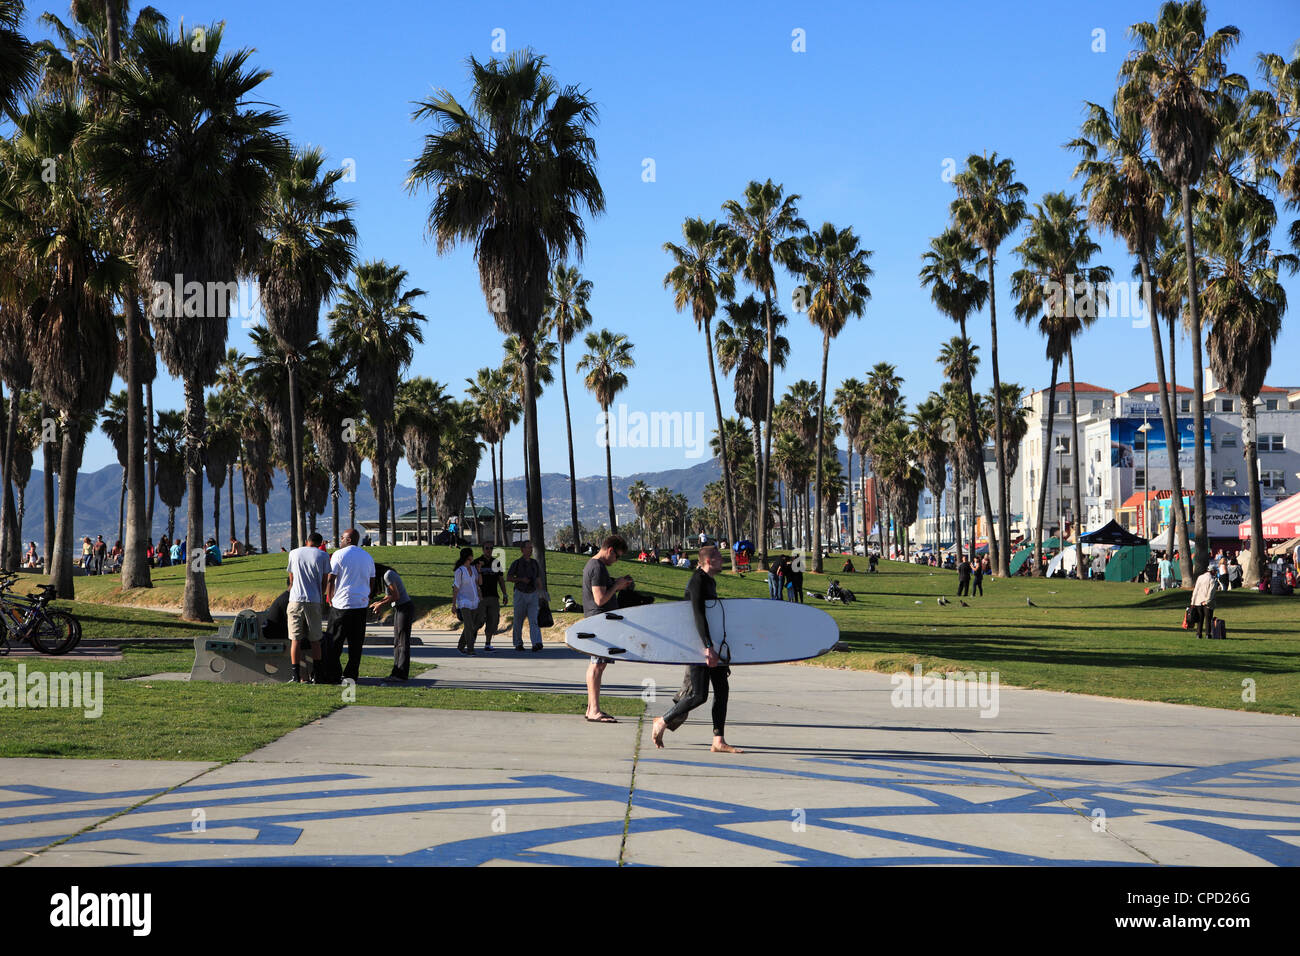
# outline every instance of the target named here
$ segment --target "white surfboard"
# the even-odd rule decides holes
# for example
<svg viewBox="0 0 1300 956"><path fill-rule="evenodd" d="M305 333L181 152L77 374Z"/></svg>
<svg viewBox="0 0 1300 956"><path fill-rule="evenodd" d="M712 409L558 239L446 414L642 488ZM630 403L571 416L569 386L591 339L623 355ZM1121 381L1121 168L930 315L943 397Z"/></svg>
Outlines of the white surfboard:
<svg viewBox="0 0 1300 956"><path fill-rule="evenodd" d="M766 599L727 599L711 602L706 612L711 638L716 648L725 640L732 665L790 662L816 657L829 652L840 638L836 621L826 612L803 604ZM604 613L578 621L566 630L566 644L580 652L620 661L669 664L704 664L703 647L688 600L663 602Z"/></svg>

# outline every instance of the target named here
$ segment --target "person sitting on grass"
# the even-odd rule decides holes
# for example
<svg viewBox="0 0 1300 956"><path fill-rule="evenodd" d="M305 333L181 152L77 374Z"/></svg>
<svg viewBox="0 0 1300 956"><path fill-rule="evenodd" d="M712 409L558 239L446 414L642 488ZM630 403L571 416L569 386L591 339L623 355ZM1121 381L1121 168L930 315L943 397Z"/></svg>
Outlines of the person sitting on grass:
<svg viewBox="0 0 1300 956"><path fill-rule="evenodd" d="M846 558L841 569L841 573L855 573L856 570L852 562L851 558Z"/></svg>

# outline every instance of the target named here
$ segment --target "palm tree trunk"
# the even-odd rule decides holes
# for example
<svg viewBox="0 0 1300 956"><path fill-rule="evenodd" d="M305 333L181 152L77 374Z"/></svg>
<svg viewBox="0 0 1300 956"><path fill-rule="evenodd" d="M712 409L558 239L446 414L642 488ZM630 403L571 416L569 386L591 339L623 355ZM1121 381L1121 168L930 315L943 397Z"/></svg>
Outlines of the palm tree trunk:
<svg viewBox="0 0 1300 956"><path fill-rule="evenodd" d="M1068 347L1068 357L1070 381L1071 409L1071 439L1073 476L1074 531L1076 543L1076 574L1082 579L1084 566L1081 537L1084 532L1084 517L1082 509L1082 496L1080 466L1080 455L1078 435L1076 386L1072 340Z"/></svg>
<svg viewBox="0 0 1300 956"><path fill-rule="evenodd" d="M145 524L147 525L147 538L152 538L157 483L156 482L156 467L153 393L152 382L146 382L144 388L146 403L145 434L145 450L148 472L148 492L146 502Z"/></svg>
<svg viewBox="0 0 1300 956"><path fill-rule="evenodd" d="M119 507L119 533L116 541L121 542L124 538L125 512L126 493L127 489L126 475L124 470L120 482Z"/></svg>
<svg viewBox="0 0 1300 956"><path fill-rule="evenodd" d="M49 570L49 583L55 585L57 597L72 600L75 596L73 573L73 561L75 502L77 474L81 459L81 438L79 426L73 415L64 415L60 471L58 518Z"/></svg>
<svg viewBox="0 0 1300 956"><path fill-rule="evenodd" d="M0 538L4 542L0 547L0 567L7 571L15 570L21 562L21 529L16 522L13 483L13 453L17 440L17 422L19 414L20 389L13 389L10 396L6 432L4 439L4 453L3 472L0 479L3 483L2 502L0 506Z"/></svg>
<svg viewBox="0 0 1300 956"><path fill-rule="evenodd" d="M524 358L524 413L525 461L527 481L527 515L529 530L529 538L533 545L533 557L539 563L540 577L539 584L541 592L547 590L545 551L544 520L542 508L536 386L536 344L530 335L523 340Z"/></svg>
<svg viewBox="0 0 1300 956"><path fill-rule="evenodd" d="M754 490L754 509L752 515L751 535L756 541L759 537L759 496L758 483L761 479L763 459L761 445L762 426L758 420L754 418L751 434L751 440L755 466L755 478L756 486ZM766 567L766 556L764 555L764 567Z"/></svg>
<svg viewBox="0 0 1300 956"><path fill-rule="evenodd" d="M1055 397L1059 368L1059 359L1054 359L1052 363L1051 385L1049 392L1048 417L1046 437L1044 440L1042 472L1037 509L1037 531L1035 545L1035 565L1033 569L1034 577L1041 574L1043 556L1042 549L1044 538L1044 527L1046 499L1049 487L1050 455L1053 436L1055 409L1056 401Z"/></svg>
<svg viewBox="0 0 1300 956"><path fill-rule="evenodd" d="M213 500L214 504L214 540L217 540L220 532L220 496L221 486L213 484L213 490L214 496Z"/></svg>
<svg viewBox="0 0 1300 956"><path fill-rule="evenodd" d="M569 468L571 505L571 522L575 546L579 536L578 512L576 502L576 471L574 457L569 397L567 391L567 374L565 352L565 330L562 319L558 334L563 398L565 413ZM612 520L610 533L614 533Z"/></svg>
<svg viewBox="0 0 1300 956"><path fill-rule="evenodd" d="M504 539L502 530L503 518L499 497L497 474L496 445L492 444L489 450L493 487L493 504L495 515L494 521L495 543L497 547L502 547ZM576 541L577 528L576 523L573 528Z"/></svg>
<svg viewBox="0 0 1300 956"><path fill-rule="evenodd" d="M850 541L849 553L852 557L855 552L855 537L853 495L852 463L853 455L853 445L850 439L848 443L848 474L847 478L848 504L848 520Z"/></svg>
<svg viewBox="0 0 1300 956"><path fill-rule="evenodd" d="M339 474L338 471L331 473L332 528L332 536L331 543L334 548L338 548L340 539Z"/></svg>
<svg viewBox="0 0 1300 956"><path fill-rule="evenodd" d="M387 546L387 496L388 492L387 471L387 447L386 424L382 415L373 416L376 435L376 455L374 461L375 471L375 490L378 497L379 531L379 546Z"/></svg>
<svg viewBox="0 0 1300 956"><path fill-rule="evenodd" d="M961 474L959 466L954 466L953 470L955 486L954 506L954 531L953 538L956 550L957 563L961 562L963 554L961 515Z"/></svg>
<svg viewBox="0 0 1300 956"><path fill-rule="evenodd" d="M356 528L355 507L355 489L349 489L349 528ZM339 542L336 540L336 548Z"/></svg>
<svg viewBox="0 0 1300 956"><path fill-rule="evenodd" d="M725 508L726 532L729 540L735 541L735 512L728 450L715 369L710 320L706 319L703 324L704 328L709 371L718 429L723 477L723 485ZM732 569L735 570L735 554L733 549L731 555Z"/></svg>
<svg viewBox="0 0 1300 956"><path fill-rule="evenodd" d="M607 464L607 486L609 517L610 534L617 534L615 510L612 483L612 465L611 458L609 416L608 406L605 406L605 445Z"/></svg>
<svg viewBox="0 0 1300 956"><path fill-rule="evenodd" d="M265 554L268 550L265 502L262 502L257 505L258 515L261 553Z"/></svg>
<svg viewBox="0 0 1300 956"><path fill-rule="evenodd" d="M202 440L204 432L205 413L202 387L192 375L185 377L184 388L186 409L185 424L185 460L187 495L187 557L186 580L182 602L181 620L208 622L212 620L209 608L205 573L195 567L194 554L203 552L203 518L202 514L203 452Z"/></svg>
<svg viewBox="0 0 1300 956"><path fill-rule="evenodd" d="M1162 414L1170 472L1171 510L1177 535L1183 588L1190 588L1193 583L1189 536L1183 502L1181 475L1178 463L1179 439L1169 391L1166 386L1165 368L1158 316L1154 310L1151 292L1151 273L1148 255L1145 248L1141 248L1138 253L1145 303L1151 326Z"/></svg>
<svg viewBox="0 0 1300 956"><path fill-rule="evenodd" d="M1192 350L1192 367L1193 389L1192 402L1194 425L1194 520L1195 556L1193 575L1200 575L1209 564L1208 526L1205 496L1207 488L1204 442L1205 419L1202 359L1202 324L1199 307L1196 268L1187 268L1188 294L1188 312ZM1181 188L1184 228L1185 263L1196 263L1192 231L1192 211L1189 186L1185 184Z"/></svg>
<svg viewBox="0 0 1300 956"><path fill-rule="evenodd" d="M302 445L300 434L300 425L301 403L298 386L298 357L290 351L285 356L287 369L290 411L290 428L291 446L290 451L291 475L290 490L294 516L291 526L291 550L295 549L305 542L306 532L303 480Z"/></svg>
<svg viewBox="0 0 1300 956"><path fill-rule="evenodd" d="M416 510L417 524L417 539L416 543L418 547L423 544L423 533L424 529L423 520L423 487L421 481L420 471L415 473L415 482L417 497L417 506Z"/></svg>
<svg viewBox="0 0 1300 956"><path fill-rule="evenodd" d="M175 508L168 506L168 522L167 527L168 531L167 538L169 544L175 540Z"/></svg>
<svg viewBox="0 0 1300 956"><path fill-rule="evenodd" d="M506 512L505 497L504 449L504 435L502 441L498 443L499 473L502 515L502 541L507 543L510 536L510 530L508 524L508 517Z"/></svg>
<svg viewBox="0 0 1300 956"><path fill-rule="evenodd" d="M53 561L56 532L56 521L55 517L56 497L53 442L42 440L44 496L43 508L44 512L44 567L47 574L51 571ZM52 410L49 405L43 403L41 407L42 428L44 432L44 422L52 416Z"/></svg>
<svg viewBox="0 0 1300 956"><path fill-rule="evenodd" d="M996 542L991 526L989 530L989 546L991 561L999 577L1007 577L1009 572L1009 492L1005 453L1003 445L1003 421L1000 386L996 316L994 248L990 247L986 249L988 258L989 282L988 298L990 310L991 342L991 355L995 433L995 458L997 466L999 502L998 531Z"/></svg>
<svg viewBox="0 0 1300 956"><path fill-rule="evenodd" d="M121 585L123 589L151 586L150 568L146 555L152 533L146 499L145 453L147 436L140 382L137 377L137 353L143 344L139 331L144 318L140 311L133 289L127 297L126 312L127 421L126 425L127 463L125 476L127 492Z"/></svg>
<svg viewBox="0 0 1300 956"><path fill-rule="evenodd" d="M758 484L755 494L759 552L763 571L768 569L767 516L767 499L772 439L772 422L774 410L774 381L775 377L774 344L775 333L772 315L772 296L770 291L765 291L766 351L768 370L766 388L764 452L761 459L761 469L756 470L755 478Z"/></svg>
<svg viewBox="0 0 1300 956"><path fill-rule="evenodd" d="M1242 407L1247 426L1243 429L1245 440L1245 454L1249 484L1251 529L1250 548L1243 572L1242 582L1245 587L1252 588L1258 585L1265 562L1264 542L1262 532L1262 506L1259 479L1259 465L1257 453L1255 396L1240 395Z"/></svg>
<svg viewBox="0 0 1300 956"><path fill-rule="evenodd" d="M823 573L822 542L822 519L823 507L822 488L824 443L823 438L823 423L830 337L828 333L823 334L823 351L817 419L817 430L815 438L815 470L814 491L816 506L813 546L814 554L813 569L814 573Z"/></svg>
<svg viewBox="0 0 1300 956"><path fill-rule="evenodd" d="M988 471L984 466L984 443L980 441L979 460L979 488L984 497L984 524L988 527L989 541L989 561L993 560L994 549L993 534L993 509L989 501L989 480ZM966 410L968 414L971 434L976 435L980 434L979 425L975 419L975 394L971 387L970 374L970 366L966 365L963 377L966 382ZM975 520L972 515L970 526L970 546L971 560L975 559L975 541L976 535ZM961 319L961 339L968 355L970 351L970 340L966 336L966 319ZM974 505L975 494L972 490L970 504ZM998 394L995 381L994 394Z"/></svg>
<svg viewBox="0 0 1300 956"><path fill-rule="evenodd" d="M251 544L250 529L250 507L247 468L241 448L240 469L243 488L244 512L244 539L243 543L247 547Z"/></svg>
<svg viewBox="0 0 1300 956"><path fill-rule="evenodd" d="M227 469L227 474L226 485L228 494L229 529L231 539L236 539L236 523L234 497L234 487L233 483L234 475L234 463L232 460Z"/></svg>

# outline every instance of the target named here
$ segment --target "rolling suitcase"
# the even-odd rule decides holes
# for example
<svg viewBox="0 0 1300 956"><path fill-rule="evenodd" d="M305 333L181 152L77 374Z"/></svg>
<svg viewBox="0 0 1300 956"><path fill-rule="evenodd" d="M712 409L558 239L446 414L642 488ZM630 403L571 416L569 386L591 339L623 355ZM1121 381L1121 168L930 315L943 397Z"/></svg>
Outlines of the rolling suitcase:
<svg viewBox="0 0 1300 956"><path fill-rule="evenodd" d="M1226 639L1226 626L1224 620L1216 617L1212 619L1210 639Z"/></svg>

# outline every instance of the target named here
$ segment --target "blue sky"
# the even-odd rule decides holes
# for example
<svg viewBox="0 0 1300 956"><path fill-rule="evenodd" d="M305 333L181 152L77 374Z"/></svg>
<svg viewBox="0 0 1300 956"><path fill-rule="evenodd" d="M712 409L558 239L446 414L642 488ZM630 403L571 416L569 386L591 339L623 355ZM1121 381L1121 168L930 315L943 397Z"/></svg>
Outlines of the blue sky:
<svg viewBox="0 0 1300 956"><path fill-rule="evenodd" d="M186 25L226 20L226 45L255 47L253 63L274 73L259 92L287 114L293 140L322 146L333 161L355 160L357 180L342 187L357 203L361 258L399 262L428 294L421 306L430 319L411 371L449 384L458 395L477 368L500 362L500 337L485 310L471 253L463 248L440 258L425 236L428 195L408 195L402 182L427 130L411 121L412 103L439 87L467 96L466 57L490 58L496 29L510 50L528 46L546 55L557 80L585 87L601 108L595 136L608 211L591 223L583 274L594 282L594 325L629 335L638 364L621 399L630 409L713 413L703 339L661 285L670 264L661 244L678 240L684 217L716 217L725 198L739 198L748 180L771 178L802 197L798 207L809 224L852 225L874 257L871 304L831 346L828 388L885 360L897 366L910 404L941 384L935 355L957 327L934 310L916 278L921 254L946 223L953 187L943 179L944 161L987 150L1012 159L1033 203L1051 190L1077 191L1073 155L1060 147L1076 134L1085 99L1109 103L1132 22L1156 18L1158 3L824 3L813 9L794 3L540 4L233 0L173 3L154 4ZM1150 333L1124 318L1103 319L1075 346L1078 379L1120 389L1154 379ZM1288 54L1300 37L1300 7L1291 0L1226 4L1210 3L1210 28L1232 22L1243 34L1230 65L1257 83L1255 56L1261 50ZM1019 235L999 252L998 305L1001 378L1032 388L1046 387L1049 372L1038 335L1016 322L1007 288ZM597 405L572 372L579 353L570 351L570 381L578 475L604 474L604 451L595 441ZM1270 384L1300 385L1300 281L1288 280L1292 309L1277 347ZM567 471L559 377L540 402L543 470ZM792 358L776 387L820 374L820 337L802 315L791 315ZM684 449L614 448L614 471L621 474L694 465ZM990 384L987 310L969 326L985 360L978 388ZM1122 247L1104 238L1102 262L1126 279L1132 264ZM116 460L99 434L88 443L84 468L92 470ZM507 439L506 472L521 474L521 428ZM157 407L181 407L179 383L156 386ZM233 322L229 344L247 350L247 333ZM1189 347L1182 341L1179 381L1189 381ZM50 9L64 16L63 3L34 3L28 14ZM806 52L794 52L794 30L803 30ZM642 179L646 159L654 160L654 182ZM779 292L787 302L792 280L782 276ZM1104 30L1105 52L1094 52L1098 30Z"/></svg>

